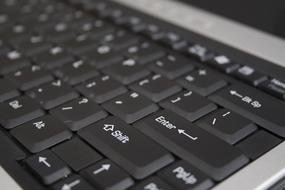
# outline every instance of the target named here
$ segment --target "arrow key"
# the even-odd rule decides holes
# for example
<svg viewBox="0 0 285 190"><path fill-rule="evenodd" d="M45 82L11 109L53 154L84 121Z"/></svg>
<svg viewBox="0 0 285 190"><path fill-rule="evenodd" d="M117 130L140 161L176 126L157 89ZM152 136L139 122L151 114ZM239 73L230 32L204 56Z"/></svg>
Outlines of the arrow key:
<svg viewBox="0 0 285 190"><path fill-rule="evenodd" d="M79 176L78 175L74 175L74 176L68 178L54 185L52 189L55 190L94 190L94 188L92 186Z"/></svg>
<svg viewBox="0 0 285 190"><path fill-rule="evenodd" d="M48 185L57 181L66 176L70 174L70 170L63 161L62 161L55 155L51 152L51 151L47 150L32 156L25 161L27 165L31 170L34 173L41 179L44 184Z"/></svg>
<svg viewBox="0 0 285 190"><path fill-rule="evenodd" d="M135 183L133 181L127 173L110 161L108 160L104 160L88 168L84 171L82 173L83 177L84 175L88 181L93 184L96 188L104 190L122 190L126 189Z"/></svg>

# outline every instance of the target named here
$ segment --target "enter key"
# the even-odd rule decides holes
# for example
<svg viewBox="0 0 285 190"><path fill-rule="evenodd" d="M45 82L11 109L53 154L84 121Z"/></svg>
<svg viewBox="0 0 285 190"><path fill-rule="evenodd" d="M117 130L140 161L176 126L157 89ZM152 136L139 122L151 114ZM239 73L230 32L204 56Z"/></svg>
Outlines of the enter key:
<svg viewBox="0 0 285 190"><path fill-rule="evenodd" d="M216 180L221 180L223 179L241 167L248 162L248 159L243 155L236 148L231 146L224 141L213 135L194 125L190 122L172 111L164 110L141 121L134 126L148 136L149 136L179 157L192 164L211 177Z"/></svg>

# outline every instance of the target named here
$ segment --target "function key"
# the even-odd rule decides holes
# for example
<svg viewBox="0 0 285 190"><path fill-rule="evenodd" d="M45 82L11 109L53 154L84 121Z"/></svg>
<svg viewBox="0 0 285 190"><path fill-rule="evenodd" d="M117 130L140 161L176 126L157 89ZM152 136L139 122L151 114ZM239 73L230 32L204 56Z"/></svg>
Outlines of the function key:
<svg viewBox="0 0 285 190"><path fill-rule="evenodd" d="M70 177L63 180L59 182L54 185L53 184L52 190L94 190L94 188L85 180L81 177L77 175L74 175Z"/></svg>
<svg viewBox="0 0 285 190"><path fill-rule="evenodd" d="M141 33L149 38L153 39L151 40L156 40L160 39L163 35L164 34L157 25L153 24L149 24L145 26L145 27L141 32Z"/></svg>
<svg viewBox="0 0 285 190"><path fill-rule="evenodd" d="M173 79L179 77L184 74L194 69L193 65L191 63L192 61L182 56L174 55L168 55L165 57L163 57L155 61L149 66L151 70L161 74L169 79Z"/></svg>
<svg viewBox="0 0 285 190"><path fill-rule="evenodd" d="M273 79L267 80L265 81L260 84L259 87L263 90L270 94L272 94L272 95L282 99L285 99L285 82L275 78L271 78Z"/></svg>
<svg viewBox="0 0 285 190"><path fill-rule="evenodd" d="M55 118L47 115L48 116L41 117L24 124L18 127L17 127L11 131L12 135L24 146L31 152L35 153L46 149L52 146L70 138L71 138L72 134L73 133L69 132L64 124Z"/></svg>
<svg viewBox="0 0 285 190"><path fill-rule="evenodd" d="M178 81L178 82L186 88L190 90L192 90L204 96L207 96L212 93L226 86L227 82L219 74L207 69L200 69L186 75Z"/></svg>
<svg viewBox="0 0 285 190"><path fill-rule="evenodd" d="M265 131L261 130L254 134L238 144L237 146L245 155L254 160L256 159L270 150L282 142L282 140L275 136Z"/></svg>
<svg viewBox="0 0 285 190"><path fill-rule="evenodd" d="M69 165L73 170L78 171L79 171L102 159L102 156L100 155L94 150L81 140L80 139L75 137L70 140L60 144L51 149L53 150L52 151ZM80 159L78 159L79 154L80 155Z"/></svg>
<svg viewBox="0 0 285 190"><path fill-rule="evenodd" d="M132 123L158 110L158 106L156 105L148 99L136 92L129 92L127 93L115 98L112 100L103 104L103 107L113 114L124 120L124 121L128 123Z"/></svg>
<svg viewBox="0 0 285 190"><path fill-rule="evenodd" d="M16 127L16 126L41 116L45 113L41 110L39 105L33 100L30 98L26 96L20 96L22 97L13 98L6 102L0 104L0 122L3 127L9 129Z"/></svg>
<svg viewBox="0 0 285 190"><path fill-rule="evenodd" d="M167 109L171 110L176 113L189 120L190 121L194 121L207 114L217 109L217 106L204 97L191 91L184 91L184 92L177 94L160 103L161 106Z"/></svg>
<svg viewBox="0 0 285 190"><path fill-rule="evenodd" d="M66 164L50 151L48 150L47 150L32 156L25 161L25 162L30 169L41 179L44 184L49 185L67 176L71 173L70 169L66 166Z"/></svg>
<svg viewBox="0 0 285 190"><path fill-rule="evenodd" d="M253 68L248 66L244 66L234 71L233 74L236 77L252 85L256 86L262 82L264 82L267 78L268 77L260 73Z"/></svg>
<svg viewBox="0 0 285 190"><path fill-rule="evenodd" d="M59 119L67 125L71 130L76 131L93 123L107 116L107 113L101 109L101 107L91 100L87 98L79 98L77 99L72 101L68 103L62 105L50 111L50 113Z"/></svg>
<svg viewBox="0 0 285 190"><path fill-rule="evenodd" d="M258 128L249 120L239 115L238 114L226 109L221 109L208 115L197 122L196 124L204 129L217 136L229 143L234 144L254 132Z"/></svg>
<svg viewBox="0 0 285 190"><path fill-rule="evenodd" d="M89 182L93 184L96 188L104 190L124 190L133 185L134 181L131 178L127 173L112 162L108 160L104 160L88 168L84 171L80 173L89 181Z"/></svg>
<svg viewBox="0 0 285 190"><path fill-rule="evenodd" d="M142 80L135 84L131 86L132 89L139 92L150 99L155 102L158 102L180 91L182 88L179 86L174 82L164 77L159 74L157 74Z"/></svg>
<svg viewBox="0 0 285 190"><path fill-rule="evenodd" d="M83 129L79 131L79 135L90 144L101 152L124 169L130 174L137 179L142 179L150 175L173 161L173 157L163 148L131 126L116 117L109 117L109 118Z"/></svg>
<svg viewBox="0 0 285 190"><path fill-rule="evenodd" d="M163 36L159 39L159 43L160 42L165 45L175 50L178 50L184 48L187 44L188 43L177 34L172 32L168 32L166 33L163 34L165 35L161 35Z"/></svg>
<svg viewBox="0 0 285 190"><path fill-rule="evenodd" d="M193 189L202 190L206 190L213 186L213 183L211 179L198 169L195 167L184 161L180 161L175 163L158 173L158 174L162 179L166 181L174 187L179 190Z"/></svg>
<svg viewBox="0 0 285 190"><path fill-rule="evenodd" d="M193 57L202 62L206 61L210 59L214 56L214 53L210 51L210 50L203 46L198 44L195 44L188 46L185 51L186 51L186 52L189 56Z"/></svg>
<svg viewBox="0 0 285 190"><path fill-rule="evenodd" d="M210 65L226 73L230 73L235 70L239 67L239 64L236 63L231 60L231 59L224 55L218 55L216 56L211 59L207 61Z"/></svg>

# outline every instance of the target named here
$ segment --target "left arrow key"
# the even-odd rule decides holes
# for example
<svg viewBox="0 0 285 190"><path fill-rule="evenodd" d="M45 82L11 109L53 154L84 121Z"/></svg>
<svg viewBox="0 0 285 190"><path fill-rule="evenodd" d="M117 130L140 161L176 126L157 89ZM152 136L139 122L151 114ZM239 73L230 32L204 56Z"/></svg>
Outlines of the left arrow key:
<svg viewBox="0 0 285 190"><path fill-rule="evenodd" d="M43 182L43 183L48 185L49 184L53 183L63 178L71 173L70 170L64 162L62 161L55 155L51 152L51 151L47 150L32 156L25 161L25 162L30 169L37 175L38 175Z"/></svg>

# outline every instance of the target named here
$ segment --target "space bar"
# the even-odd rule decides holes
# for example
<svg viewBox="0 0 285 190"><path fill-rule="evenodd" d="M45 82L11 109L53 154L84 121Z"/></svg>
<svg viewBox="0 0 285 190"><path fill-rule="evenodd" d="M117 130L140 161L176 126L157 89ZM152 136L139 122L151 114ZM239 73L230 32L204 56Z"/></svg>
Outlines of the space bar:
<svg viewBox="0 0 285 190"><path fill-rule="evenodd" d="M222 106L232 110L251 120L262 127L280 136L285 137L285 121L284 112L285 104L284 102L264 93L263 92L245 85L239 84L241 85L233 85L226 89L215 94L210 97L213 101Z"/></svg>

